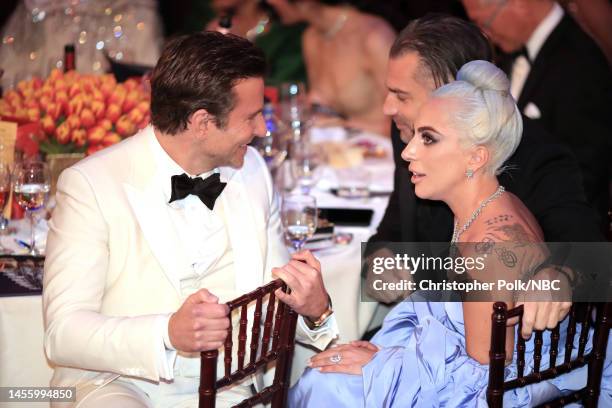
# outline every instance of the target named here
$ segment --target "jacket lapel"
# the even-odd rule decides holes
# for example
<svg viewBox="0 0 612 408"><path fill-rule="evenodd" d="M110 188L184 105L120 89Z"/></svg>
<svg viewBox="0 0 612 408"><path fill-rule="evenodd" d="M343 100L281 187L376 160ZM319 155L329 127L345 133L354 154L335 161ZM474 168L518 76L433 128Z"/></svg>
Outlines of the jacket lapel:
<svg viewBox="0 0 612 408"><path fill-rule="evenodd" d="M172 285L180 296L180 287L179 278L181 270L188 267L183 249L179 244L179 238L172 224L169 214L169 207L166 202L164 194L158 183L158 172L148 138L155 135L149 134L148 136L142 135L142 141L136 154L130 176L127 182L123 185L126 195L143 234L152 252Z"/></svg>
<svg viewBox="0 0 612 408"><path fill-rule="evenodd" d="M248 194L242 172L230 168L222 167L220 171L222 179L227 181L227 186L219 198L223 204L229 238L232 247L235 269L237 293L243 294L255 289L263 284L263 263L266 238L257 231L253 209L253 204ZM263 233L267 232L264 227Z"/></svg>
<svg viewBox="0 0 612 408"><path fill-rule="evenodd" d="M567 26L571 24L570 17L566 14L546 40L543 46L532 63L530 71L517 103L521 113L530 100L548 69L554 62L550 57L555 51L562 39Z"/></svg>

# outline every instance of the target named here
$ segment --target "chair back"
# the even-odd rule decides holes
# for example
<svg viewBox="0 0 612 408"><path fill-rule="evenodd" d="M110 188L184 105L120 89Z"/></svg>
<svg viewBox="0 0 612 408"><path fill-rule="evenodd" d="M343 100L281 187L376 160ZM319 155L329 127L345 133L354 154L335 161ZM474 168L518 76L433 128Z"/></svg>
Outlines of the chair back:
<svg viewBox="0 0 612 408"><path fill-rule="evenodd" d="M509 310L504 302L497 302L493 305L491 342L487 399L489 406L493 408L502 407L504 392L513 389L553 378L588 364L588 378L586 387L569 395L547 402L543 407L561 407L573 402L582 401L585 407L596 407L600 391L600 386L609 334L612 323L612 303L575 303L570 310L566 341L564 345L565 353L562 361L558 361L560 332L559 325L550 331L550 347L548 368L541 371L540 366L542 361L543 331L534 330L534 365L532 373L525 375L525 341L520 335L516 342L517 366L517 378L504 381L506 326L507 319L518 317L519 333L522 327L523 305ZM581 327L578 343L578 352L576 357L572 359L572 353L578 323ZM589 353L585 354L589 330L594 325L594 331L592 349ZM594 309L596 313L595 323L592 318Z"/></svg>
<svg viewBox="0 0 612 408"><path fill-rule="evenodd" d="M240 309L239 328L237 350L237 369L232 372L233 341L231 323L228 331L228 335L224 344L224 376L217 380L217 350L201 352L201 364L199 398L199 408L215 408L216 390L240 381L270 363L276 361L275 373L273 383L234 407L250 407L271 402L273 408L279 408L285 405L289 383L294 344L297 315L291 308L276 299L274 292L279 288L287 292L287 286L280 280L275 280L266 285L227 303L231 315L233 310ZM251 335L249 359L245 361L247 345L248 308L254 301L255 306L251 328ZM265 297L268 297L263 324L262 319ZM263 325L263 334L260 332Z"/></svg>

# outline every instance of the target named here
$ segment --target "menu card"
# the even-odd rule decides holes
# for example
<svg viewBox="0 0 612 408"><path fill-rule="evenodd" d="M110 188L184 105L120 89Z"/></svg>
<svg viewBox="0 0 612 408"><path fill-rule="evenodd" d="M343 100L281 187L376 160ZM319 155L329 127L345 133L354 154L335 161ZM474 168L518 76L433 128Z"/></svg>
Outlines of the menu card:
<svg viewBox="0 0 612 408"><path fill-rule="evenodd" d="M14 162L15 143L17 136L17 123L4 121L0 121L0 162L10 165Z"/></svg>

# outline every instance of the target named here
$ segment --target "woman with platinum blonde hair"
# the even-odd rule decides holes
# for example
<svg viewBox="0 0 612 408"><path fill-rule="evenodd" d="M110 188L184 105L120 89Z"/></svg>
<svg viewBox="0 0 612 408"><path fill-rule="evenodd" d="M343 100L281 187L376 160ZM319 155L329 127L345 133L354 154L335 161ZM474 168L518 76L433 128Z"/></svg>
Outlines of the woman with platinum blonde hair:
<svg viewBox="0 0 612 408"><path fill-rule="evenodd" d="M455 113L454 123L458 129L464 132L466 144L490 146L492 155L489 160L489 164L482 170L486 173L498 175L501 171L502 165L514 152L520 143L522 132L522 119L514 99L509 91L510 83L503 71L487 61L472 61L461 68L457 75L457 80L441 87L433 92L432 98L450 98L454 97L461 100Z"/></svg>
<svg viewBox="0 0 612 408"><path fill-rule="evenodd" d="M474 266L461 273L458 267L448 269L446 279L461 282L495 283L499 279L511 282L533 272L543 264L548 255L541 230L533 216L519 199L499 185L497 176L520 142L522 130L521 116L509 91L509 81L502 71L486 61L473 61L461 67L456 81L440 87L421 108L415 123L415 134L401 155L408 163L417 196L422 199L444 201L455 214L455 228L451 245L453 259L481 259L484 267ZM504 300L511 309L517 292L489 286L491 290L477 292L478 299L462 292L462 302L441 302L424 301L428 294L416 292L389 312L381 329L370 341L357 341L335 347L318 354L310 360L309 367L289 394L289 407L333 406L338 407L486 407L492 306L494 301ZM521 407L534 406L584 386L587 375L585 367L554 379L509 391L504 394L504 406ZM516 377L517 368L512 346L517 335L515 326L509 326L506 333L507 379ZM525 343L525 373L530 372L534 365L534 336ZM567 317L561 324L559 344L565 344ZM545 335L541 355L549 355L550 337Z"/></svg>

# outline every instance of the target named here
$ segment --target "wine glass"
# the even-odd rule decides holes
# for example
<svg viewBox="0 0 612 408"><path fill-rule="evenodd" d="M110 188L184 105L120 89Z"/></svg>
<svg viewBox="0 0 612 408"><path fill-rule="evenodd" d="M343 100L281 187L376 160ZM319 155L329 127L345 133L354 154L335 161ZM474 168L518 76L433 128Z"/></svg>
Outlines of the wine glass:
<svg viewBox="0 0 612 408"><path fill-rule="evenodd" d="M3 163L0 163L0 235L4 235L8 234L8 220L4 216L4 209L8 199L10 191L10 179L11 175L9 166Z"/></svg>
<svg viewBox="0 0 612 408"><path fill-rule="evenodd" d="M316 201L314 197L306 195L288 195L284 197L281 208L281 220L285 234L286 241L289 241L295 251L301 250L307 240L313 236L317 226L317 212Z"/></svg>
<svg viewBox="0 0 612 408"><path fill-rule="evenodd" d="M50 174L49 169L46 163L33 161L20 163L15 168L13 182L13 189L17 202L25 211L30 221L31 234L30 243L30 255L40 255L39 251L35 247L35 213L44 207L48 198L50 187Z"/></svg>
<svg viewBox="0 0 612 408"><path fill-rule="evenodd" d="M319 146L308 143L294 143L291 153L291 172L301 190L302 194L309 194L311 189L317 183L320 176L321 170L320 166L323 162L323 153Z"/></svg>

